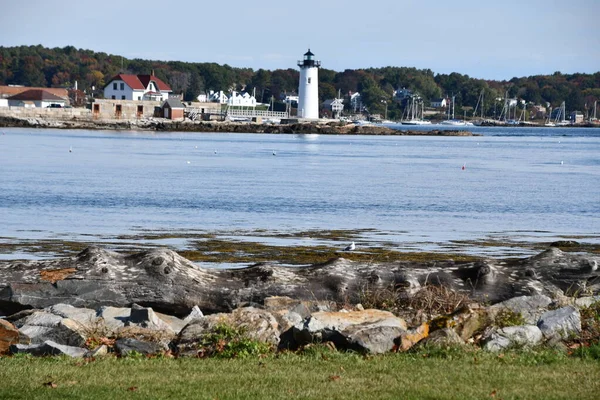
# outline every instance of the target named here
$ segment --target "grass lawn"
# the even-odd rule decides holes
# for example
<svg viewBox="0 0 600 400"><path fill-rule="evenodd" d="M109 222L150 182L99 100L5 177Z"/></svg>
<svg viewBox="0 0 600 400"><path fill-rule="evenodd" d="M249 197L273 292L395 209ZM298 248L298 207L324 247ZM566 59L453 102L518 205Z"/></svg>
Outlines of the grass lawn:
<svg viewBox="0 0 600 400"><path fill-rule="evenodd" d="M61 358L0 357L0 399L47 399L56 398L117 399L121 398L158 399L269 399L273 398L290 399L598 399L600 395L600 364L598 360L569 357L549 352L507 353L499 355L481 352L459 352L399 354L372 357L323 351L303 355L287 354L263 358L237 359L171 359L163 358L147 359L135 357L120 359L109 357L90 362Z"/></svg>

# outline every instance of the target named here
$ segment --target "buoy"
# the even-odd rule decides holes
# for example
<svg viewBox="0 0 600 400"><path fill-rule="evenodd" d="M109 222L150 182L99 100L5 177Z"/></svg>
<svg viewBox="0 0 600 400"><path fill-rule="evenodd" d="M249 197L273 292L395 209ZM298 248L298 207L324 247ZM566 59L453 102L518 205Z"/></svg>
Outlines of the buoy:
<svg viewBox="0 0 600 400"><path fill-rule="evenodd" d="M464 166L461 167L461 170L465 170L466 168L466 163L462 165Z"/></svg>
<svg viewBox="0 0 600 400"><path fill-rule="evenodd" d="M214 150L214 154L217 154L217 150Z"/></svg>
<svg viewBox="0 0 600 400"><path fill-rule="evenodd" d="M276 152L274 150L272 153L273 156L276 156Z"/></svg>
<svg viewBox="0 0 600 400"><path fill-rule="evenodd" d="M69 152L72 152L72 147L70 147L69 150Z"/></svg>

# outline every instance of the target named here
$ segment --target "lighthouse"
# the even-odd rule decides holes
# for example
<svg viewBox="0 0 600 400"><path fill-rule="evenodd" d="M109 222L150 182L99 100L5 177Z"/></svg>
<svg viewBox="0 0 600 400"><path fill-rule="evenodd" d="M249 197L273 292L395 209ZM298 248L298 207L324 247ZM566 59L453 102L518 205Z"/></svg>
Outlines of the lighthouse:
<svg viewBox="0 0 600 400"><path fill-rule="evenodd" d="M313 119L319 119L318 88L318 69L321 65L320 61L314 59L314 55L309 49L307 53L304 54L304 59L297 62L300 69L298 109L298 116L302 118Z"/></svg>

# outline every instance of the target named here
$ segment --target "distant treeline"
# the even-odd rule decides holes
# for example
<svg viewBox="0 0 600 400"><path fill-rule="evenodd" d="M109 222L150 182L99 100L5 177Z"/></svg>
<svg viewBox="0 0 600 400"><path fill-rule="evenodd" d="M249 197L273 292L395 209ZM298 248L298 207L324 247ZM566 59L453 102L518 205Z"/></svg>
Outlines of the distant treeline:
<svg viewBox="0 0 600 400"><path fill-rule="evenodd" d="M134 59L76 48L72 46L52 49L38 46L0 47L0 85L12 84L47 87L72 87L77 80L79 89L88 92L95 87L95 95L101 95L103 87L117 73L148 74L152 71L171 86L175 93L183 93L185 100L191 100L210 90L245 90L256 95L257 101L267 103L273 98L279 101L281 93L297 93L299 73L296 68L274 70L239 68L213 63L195 63ZM495 99L504 98L506 91L509 97L522 99L531 104L544 104L548 102L556 108L565 100L568 111L581 111L584 115L593 108L594 101L600 100L600 71L593 74L563 74L557 71L553 74L516 78L506 81L497 81L477 79L459 73L435 74L429 69L419 69L408 67L386 67L352 70L338 72L324 68L319 71L319 95L321 101L354 92L360 92L363 103L371 113L383 113L387 106L388 118L399 118L402 112L401 104L393 100L394 89L406 88L420 95L427 105L432 99L455 95L456 112L462 115L462 107L475 107L482 91L484 92L485 115L493 115L494 109L503 106Z"/></svg>

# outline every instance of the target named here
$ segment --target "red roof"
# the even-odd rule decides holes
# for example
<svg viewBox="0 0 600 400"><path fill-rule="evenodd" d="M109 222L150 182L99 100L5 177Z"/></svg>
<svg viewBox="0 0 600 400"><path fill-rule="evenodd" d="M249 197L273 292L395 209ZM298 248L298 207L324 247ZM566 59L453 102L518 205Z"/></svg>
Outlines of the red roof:
<svg viewBox="0 0 600 400"><path fill-rule="evenodd" d="M144 86L144 87L148 87L148 85L150 81L154 81L159 90L164 91L171 91L171 90L170 86L165 83L154 75L137 75L138 78Z"/></svg>
<svg viewBox="0 0 600 400"><path fill-rule="evenodd" d="M8 100L36 101L44 100L53 101L57 101L64 102L64 99L49 92L45 90L39 89L30 89L15 95L8 98Z"/></svg>
<svg viewBox="0 0 600 400"><path fill-rule="evenodd" d="M170 91L172 90L169 85L168 85L154 75L142 75L122 74L118 74L110 80L108 86L109 86L112 81L117 80L121 80L125 82L128 86L135 90L145 90L150 82L150 81L154 81L159 90L164 91Z"/></svg>

